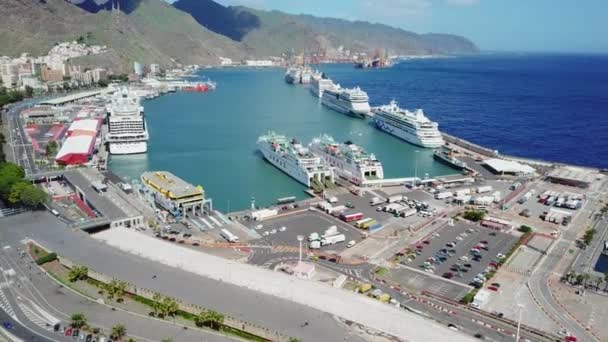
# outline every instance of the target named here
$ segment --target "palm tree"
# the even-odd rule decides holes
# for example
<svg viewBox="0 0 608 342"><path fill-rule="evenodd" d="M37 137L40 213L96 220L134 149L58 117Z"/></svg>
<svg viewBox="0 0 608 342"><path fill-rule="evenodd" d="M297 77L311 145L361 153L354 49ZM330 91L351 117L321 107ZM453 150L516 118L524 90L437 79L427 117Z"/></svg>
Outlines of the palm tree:
<svg viewBox="0 0 608 342"><path fill-rule="evenodd" d="M107 290L108 299L111 299L115 297L118 302L121 302L126 291L127 283L123 281L119 281L115 279L114 279L106 286Z"/></svg>
<svg viewBox="0 0 608 342"><path fill-rule="evenodd" d="M173 342L173 339L169 337L166 337L162 339L161 342Z"/></svg>
<svg viewBox="0 0 608 342"><path fill-rule="evenodd" d="M208 326L213 329L218 330L220 329L221 325L224 321L224 315L218 312L211 310L207 310L200 313L195 318L195 324L199 326Z"/></svg>
<svg viewBox="0 0 608 342"><path fill-rule="evenodd" d="M584 279L584 275L582 274L577 274L576 277L576 284L579 285L583 283Z"/></svg>
<svg viewBox="0 0 608 342"><path fill-rule="evenodd" d="M161 300L162 302L162 298L161 294L157 293L155 293L152 298L153 301L152 306L153 312L155 316L157 316L161 315L162 311L162 305Z"/></svg>
<svg viewBox="0 0 608 342"><path fill-rule="evenodd" d="M111 337L116 340L119 340L126 335L126 327L122 324L117 324L111 328Z"/></svg>
<svg viewBox="0 0 608 342"><path fill-rule="evenodd" d="M82 313L75 313L70 316L71 321L71 326L78 329L82 327L87 324L87 320L86 316Z"/></svg>
<svg viewBox="0 0 608 342"><path fill-rule="evenodd" d="M169 297L164 297L162 301L162 305L161 309L162 309L163 316L175 316L175 315L179 309L179 306L175 300Z"/></svg>
<svg viewBox="0 0 608 342"><path fill-rule="evenodd" d="M88 276L88 268L85 266L75 266L69 271L68 275L68 279L70 282L74 282L79 280L83 280L87 278Z"/></svg>
<svg viewBox="0 0 608 342"><path fill-rule="evenodd" d="M583 276L583 287L586 288L587 284L587 282L591 279L591 275L587 273L584 273Z"/></svg>
<svg viewBox="0 0 608 342"><path fill-rule="evenodd" d="M596 290L599 290L600 285L604 282L604 278L600 276L595 279L595 284Z"/></svg>

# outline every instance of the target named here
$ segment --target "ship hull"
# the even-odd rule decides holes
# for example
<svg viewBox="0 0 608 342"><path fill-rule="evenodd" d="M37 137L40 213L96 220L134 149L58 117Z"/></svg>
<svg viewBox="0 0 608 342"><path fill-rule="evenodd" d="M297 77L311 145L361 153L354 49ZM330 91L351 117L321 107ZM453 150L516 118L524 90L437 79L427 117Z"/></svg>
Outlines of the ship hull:
<svg viewBox="0 0 608 342"><path fill-rule="evenodd" d="M147 152L147 144L144 140L143 142L132 142L110 143L109 142L108 147L110 154L115 155L125 155L138 154L142 154Z"/></svg>
<svg viewBox="0 0 608 342"><path fill-rule="evenodd" d="M434 158L439 161L453 168L460 170L464 170L466 166L460 165L437 153L434 153Z"/></svg>
<svg viewBox="0 0 608 342"><path fill-rule="evenodd" d="M388 124L383 120L375 116L374 119L375 126L379 129L392 135L414 145L426 148L437 148L443 145L444 143L443 139L438 140L431 142L424 142L415 134L411 132L406 131L402 129Z"/></svg>

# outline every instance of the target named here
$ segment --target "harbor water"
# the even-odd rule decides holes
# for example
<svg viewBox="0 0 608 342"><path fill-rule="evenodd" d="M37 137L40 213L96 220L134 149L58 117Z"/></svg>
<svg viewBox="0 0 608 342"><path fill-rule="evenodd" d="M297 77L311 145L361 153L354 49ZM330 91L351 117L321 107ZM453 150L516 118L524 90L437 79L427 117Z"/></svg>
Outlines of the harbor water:
<svg viewBox="0 0 608 342"><path fill-rule="evenodd" d="M315 137L324 133L330 134L338 141L350 140L363 147L382 161L386 178L408 177L417 174L421 177L427 174L431 176L453 174L457 171L433 159L432 150L413 146L378 130L367 120L353 118L328 109L321 105L318 98L312 96L306 86L287 85L283 79L283 69L205 69L202 73L218 83L217 91L207 93L177 92L144 102L150 138L147 154L131 156L112 156L109 166L115 173L129 180L137 180L142 172L149 170L168 170L190 182L202 185L214 202L215 207L223 212L247 208L253 196L258 206L272 204L277 198L291 196L306 198L303 186L264 160L257 150L257 137L271 130L296 138L307 144Z"/></svg>

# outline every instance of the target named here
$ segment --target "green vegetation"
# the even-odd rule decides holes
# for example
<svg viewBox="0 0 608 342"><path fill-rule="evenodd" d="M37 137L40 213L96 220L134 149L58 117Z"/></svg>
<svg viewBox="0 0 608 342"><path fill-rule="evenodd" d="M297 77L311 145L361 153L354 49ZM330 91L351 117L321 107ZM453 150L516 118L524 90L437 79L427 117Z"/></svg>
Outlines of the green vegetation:
<svg viewBox="0 0 608 342"><path fill-rule="evenodd" d="M532 228L528 226L524 225L521 225L517 230L524 233L528 233L532 232Z"/></svg>
<svg viewBox="0 0 608 342"><path fill-rule="evenodd" d="M592 241L597 231L593 228L589 228L591 229L586 230L584 235L583 237L583 241L588 247Z"/></svg>
<svg viewBox="0 0 608 342"><path fill-rule="evenodd" d="M171 342L175 341L173 339L169 337L166 337L162 339L161 342Z"/></svg>
<svg viewBox="0 0 608 342"><path fill-rule="evenodd" d="M219 330L224 322L224 315L218 312L211 310L206 310L198 314L194 319L195 324L200 327L205 326L212 328L210 329Z"/></svg>
<svg viewBox="0 0 608 342"><path fill-rule="evenodd" d="M1 107L7 104L18 102L22 100L26 97L27 97L25 92L21 91L15 90L8 91L5 87L0 87L0 107Z"/></svg>
<svg viewBox="0 0 608 342"><path fill-rule="evenodd" d="M7 204L16 205L23 205L30 208L38 208L48 200L48 196L46 192L25 180L25 171L19 166L9 162L0 163L0 199L4 200Z"/></svg>
<svg viewBox="0 0 608 342"><path fill-rule="evenodd" d="M73 313L70 318L72 327L80 329L81 328L87 324L87 320L86 316L82 313Z"/></svg>
<svg viewBox="0 0 608 342"><path fill-rule="evenodd" d="M117 303L118 302L122 302L125 294L126 292L127 284L126 282L113 279L110 283L105 286L106 290L107 297L108 299L112 299L116 298Z"/></svg>
<svg viewBox="0 0 608 342"><path fill-rule="evenodd" d="M39 258L35 261L37 265L42 265L49 262L55 261L57 258L57 254L55 253L50 253L46 255Z"/></svg>
<svg viewBox="0 0 608 342"><path fill-rule="evenodd" d="M74 282L80 280L86 280L88 277L88 268L85 266L78 266L74 265L70 270L68 274L68 279L70 282Z"/></svg>
<svg viewBox="0 0 608 342"><path fill-rule="evenodd" d="M381 276L386 275L384 274L388 273L388 269L387 269L384 267L379 267L375 270L375 274Z"/></svg>
<svg viewBox="0 0 608 342"><path fill-rule="evenodd" d="M57 142L53 140L52 140L48 142L46 146L46 153L47 157L51 157L55 156L58 150L58 146L59 147Z"/></svg>
<svg viewBox="0 0 608 342"><path fill-rule="evenodd" d="M461 303L465 304L469 304L473 302L474 298L478 291L478 289L473 289L467 293L460 301Z"/></svg>
<svg viewBox="0 0 608 342"><path fill-rule="evenodd" d="M123 338L126 335L127 331L125 325L121 324L117 324L111 328L111 331L110 336L115 340L119 340Z"/></svg>
<svg viewBox="0 0 608 342"><path fill-rule="evenodd" d="M473 211L466 211L463 216L466 219L471 221L476 222L483 220L485 216L485 212L481 211L471 210Z"/></svg>

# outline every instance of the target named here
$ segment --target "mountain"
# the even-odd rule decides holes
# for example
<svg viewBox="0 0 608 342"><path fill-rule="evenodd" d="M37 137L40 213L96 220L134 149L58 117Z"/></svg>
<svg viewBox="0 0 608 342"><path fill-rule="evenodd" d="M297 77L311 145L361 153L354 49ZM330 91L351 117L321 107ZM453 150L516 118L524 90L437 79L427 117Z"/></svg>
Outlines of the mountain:
<svg viewBox="0 0 608 342"><path fill-rule="evenodd" d="M239 59L244 57L246 50L238 43L222 35L217 34L202 27L189 15L160 0L121 0L120 8L122 12L105 10L108 3L103 0L71 0L77 4L63 0L1 0L0 13L0 55L17 55L24 51L36 55L46 54L56 42L75 40L85 35L89 44L107 45L111 49L107 54L98 56L87 56L84 60L102 64L116 68L129 68L133 61L169 65L178 62L184 64L199 64L216 63L219 56L227 56ZM98 9L91 4L101 4Z"/></svg>
<svg viewBox="0 0 608 342"><path fill-rule="evenodd" d="M240 6L223 6L211 0L177 0L173 6L191 15L199 24L212 31L243 43L258 56L279 55L287 51L306 51L315 52L320 50L331 51L341 46L349 50L370 52L376 49L388 49L391 54L410 54L414 55L439 54L458 54L479 52L475 44L463 37L446 34L418 34L385 25L359 21L352 21L330 18L321 18L308 15L293 15L278 11L263 11Z"/></svg>

